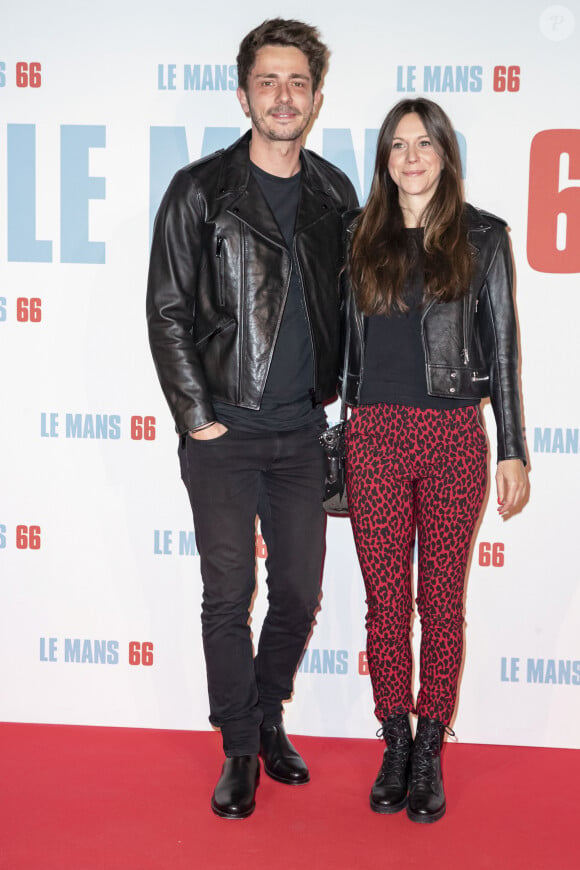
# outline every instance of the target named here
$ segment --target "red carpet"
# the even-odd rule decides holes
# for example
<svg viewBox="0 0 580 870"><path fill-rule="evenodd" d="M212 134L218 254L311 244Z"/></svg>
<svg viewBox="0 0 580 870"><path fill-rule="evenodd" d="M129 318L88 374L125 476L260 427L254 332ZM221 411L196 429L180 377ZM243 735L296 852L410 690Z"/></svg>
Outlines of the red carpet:
<svg viewBox="0 0 580 870"><path fill-rule="evenodd" d="M368 807L368 791L380 763L381 745L377 740L346 740L297 737L294 741L311 766L312 782L304 787L283 786L262 775L255 815L245 821L221 821L210 812L209 799L221 766L220 735L209 733L7 724L0 725L0 869L5 870L207 870L294 870L422 868L438 870L579 870L580 801L576 784L580 779L580 751L447 744L443 758L448 806L447 816L433 826L412 824L404 812L391 817L375 815Z"/></svg>

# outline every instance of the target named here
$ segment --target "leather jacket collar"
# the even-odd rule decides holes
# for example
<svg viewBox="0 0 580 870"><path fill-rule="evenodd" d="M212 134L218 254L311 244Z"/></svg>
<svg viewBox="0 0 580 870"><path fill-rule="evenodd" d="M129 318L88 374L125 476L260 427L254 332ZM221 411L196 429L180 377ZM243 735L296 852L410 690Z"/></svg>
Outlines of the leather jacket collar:
<svg viewBox="0 0 580 870"><path fill-rule="evenodd" d="M216 200L229 200L226 206L227 210L250 226L259 229L279 244L284 244L276 223L273 219L269 209L258 207L264 201L257 191L257 183L251 171L251 165L249 157L249 145L251 138L251 131L249 131L223 153L217 180ZM295 234L302 233L322 217L329 208L336 210L332 189L307 150L302 147L300 156L304 183L301 187L300 203L296 221Z"/></svg>

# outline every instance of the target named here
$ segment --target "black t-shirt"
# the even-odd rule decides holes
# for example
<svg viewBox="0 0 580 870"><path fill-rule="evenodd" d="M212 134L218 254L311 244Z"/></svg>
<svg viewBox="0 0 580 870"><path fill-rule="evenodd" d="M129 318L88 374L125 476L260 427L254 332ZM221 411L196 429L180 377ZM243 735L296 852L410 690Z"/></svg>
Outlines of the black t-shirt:
<svg viewBox="0 0 580 870"><path fill-rule="evenodd" d="M414 267L410 273L404 290L404 300L408 307L405 313L395 312L389 316L378 315L368 317L365 322L366 334L364 372L361 390L360 404L388 403L421 408L449 409L478 404L478 400L458 399L430 396L427 391L425 356L421 332L421 320L424 308L423 228L406 229L408 244L413 249Z"/></svg>
<svg viewBox="0 0 580 870"><path fill-rule="evenodd" d="M292 267L288 291L281 322L259 411L236 407L218 402L214 403L217 419L226 426L251 431L295 429L324 421L324 413L321 407L313 407L310 393L314 380L312 342L309 324L306 312L304 293L293 249L294 230L300 194L301 172L289 178L273 176L251 163L251 170L278 225L292 258ZM282 284L279 289L281 295L284 290Z"/></svg>

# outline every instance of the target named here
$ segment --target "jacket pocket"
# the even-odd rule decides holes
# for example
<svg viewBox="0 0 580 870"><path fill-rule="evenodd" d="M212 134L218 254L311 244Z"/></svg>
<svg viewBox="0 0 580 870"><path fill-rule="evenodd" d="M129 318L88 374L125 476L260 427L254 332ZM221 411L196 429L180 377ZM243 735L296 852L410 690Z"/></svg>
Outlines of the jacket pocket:
<svg viewBox="0 0 580 870"><path fill-rule="evenodd" d="M229 318L228 320L218 325L206 335L196 339L195 344L196 348L200 349L210 342L220 334L234 326L236 323L235 319Z"/></svg>
<svg viewBox="0 0 580 870"><path fill-rule="evenodd" d="M489 395L489 376L484 369L470 369L462 365L454 366L441 366L432 364L427 367L428 385L428 391L430 395L461 399L483 398Z"/></svg>

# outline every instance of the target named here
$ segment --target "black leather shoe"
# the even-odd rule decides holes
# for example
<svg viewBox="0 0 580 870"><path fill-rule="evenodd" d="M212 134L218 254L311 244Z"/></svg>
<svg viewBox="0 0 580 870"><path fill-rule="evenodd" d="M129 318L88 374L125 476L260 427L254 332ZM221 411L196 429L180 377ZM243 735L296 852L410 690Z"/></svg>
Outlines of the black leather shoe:
<svg viewBox="0 0 580 870"><path fill-rule="evenodd" d="M260 765L256 754L247 756L227 757L223 766L221 775L215 788L211 801L211 807L214 813L222 818L235 819L242 819L251 815L255 808L255 794L259 779Z"/></svg>
<svg viewBox="0 0 580 870"><path fill-rule="evenodd" d="M441 764L441 749L446 726L439 721L420 716L412 752L407 814L412 821L420 823L432 823L437 821L446 813L446 802L442 779Z"/></svg>
<svg viewBox="0 0 580 870"><path fill-rule="evenodd" d="M282 783L299 785L309 782L310 776L307 766L299 754L290 742L285 732L283 724L260 728L260 735L261 742L260 755L263 759L265 772L272 778Z"/></svg>
<svg viewBox="0 0 580 870"><path fill-rule="evenodd" d="M408 714L395 714L388 717L383 724L382 733L386 746L384 752L382 765L370 794L370 806L373 811L383 814L393 814L403 809L407 803L407 794L411 752L413 741Z"/></svg>

